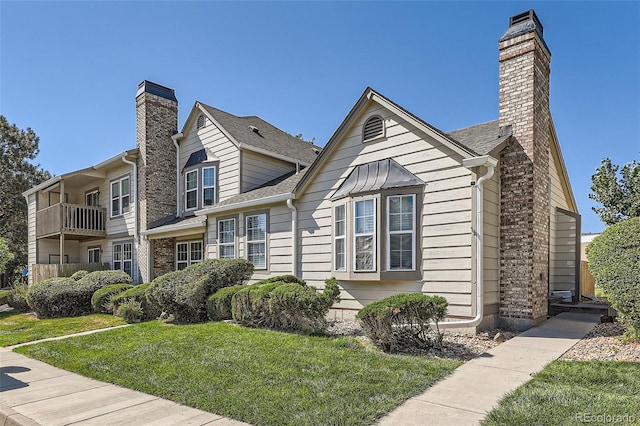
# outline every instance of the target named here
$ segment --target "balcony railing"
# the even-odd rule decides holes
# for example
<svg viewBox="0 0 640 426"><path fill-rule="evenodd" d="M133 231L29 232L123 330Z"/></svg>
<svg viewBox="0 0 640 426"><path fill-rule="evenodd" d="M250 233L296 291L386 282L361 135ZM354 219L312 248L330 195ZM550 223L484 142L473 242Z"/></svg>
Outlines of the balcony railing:
<svg viewBox="0 0 640 426"><path fill-rule="evenodd" d="M36 237L39 238L59 234L94 237L102 237L106 236L106 208L64 203L60 203L46 208L36 213Z"/></svg>

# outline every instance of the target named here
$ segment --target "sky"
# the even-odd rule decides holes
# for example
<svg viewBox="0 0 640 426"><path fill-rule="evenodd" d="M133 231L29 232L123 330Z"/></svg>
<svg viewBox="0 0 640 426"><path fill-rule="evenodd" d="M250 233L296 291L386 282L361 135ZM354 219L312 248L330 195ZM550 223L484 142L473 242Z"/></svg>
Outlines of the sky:
<svg viewBox="0 0 640 426"><path fill-rule="evenodd" d="M368 85L442 131L448 131L498 119L498 40L508 27L508 18L533 7L544 27L544 38L552 53L550 97L551 112L582 219L582 233L599 232L605 228L591 209L595 205L588 197L593 173L605 156L620 165L640 158L640 2L454 1L303 2L125 1L0 1L0 113L21 128L31 127L40 137L40 153L36 162L55 175L94 165L135 146L135 94L139 83L145 79L173 88L179 101L179 125L181 129L196 100L239 116L257 115L290 134L300 134L323 147Z"/></svg>

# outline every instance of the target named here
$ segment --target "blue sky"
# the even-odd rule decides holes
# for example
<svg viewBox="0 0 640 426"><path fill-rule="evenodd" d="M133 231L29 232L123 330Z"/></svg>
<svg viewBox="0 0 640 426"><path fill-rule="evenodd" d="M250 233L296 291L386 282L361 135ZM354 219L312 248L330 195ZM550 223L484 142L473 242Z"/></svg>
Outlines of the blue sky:
<svg viewBox="0 0 640 426"><path fill-rule="evenodd" d="M640 158L640 2L176 2L112 1L108 2L0 1L0 113L22 128L31 127L41 137L39 163L55 175L94 164L135 146L135 95L138 83L146 79L174 88L180 104L181 127L196 99L237 115L257 115L291 134L299 133L323 146L366 86L370 86L438 128L449 131L498 118L498 39L508 27L508 17L533 7L543 24L545 39L551 51L551 110L583 222L583 232L597 232L605 228L591 209L593 203L588 199L593 171L606 156L619 165Z"/></svg>

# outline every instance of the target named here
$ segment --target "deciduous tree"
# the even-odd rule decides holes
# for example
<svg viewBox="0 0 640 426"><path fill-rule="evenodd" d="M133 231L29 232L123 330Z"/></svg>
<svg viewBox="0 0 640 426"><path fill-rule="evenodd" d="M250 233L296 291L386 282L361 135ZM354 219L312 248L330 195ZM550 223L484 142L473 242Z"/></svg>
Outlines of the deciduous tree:
<svg viewBox="0 0 640 426"><path fill-rule="evenodd" d="M613 164L609 158L604 158L600 166L592 177L592 193L588 196L603 207L593 207L594 212L598 214L603 222L609 226L634 217L640 217L640 164L635 160L620 167Z"/></svg>

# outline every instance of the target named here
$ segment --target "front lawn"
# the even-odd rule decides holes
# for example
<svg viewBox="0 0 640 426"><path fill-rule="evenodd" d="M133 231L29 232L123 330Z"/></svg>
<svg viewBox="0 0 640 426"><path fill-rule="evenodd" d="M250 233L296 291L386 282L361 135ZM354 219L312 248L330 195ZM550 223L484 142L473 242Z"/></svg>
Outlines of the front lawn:
<svg viewBox="0 0 640 426"><path fill-rule="evenodd" d="M32 314L25 314L9 312L0 313L0 346L8 346L48 338L61 336L76 333L127 324L121 318L110 315L106 315L100 314L77 317L46 319L38 319Z"/></svg>
<svg viewBox="0 0 640 426"><path fill-rule="evenodd" d="M422 392L461 364L457 361L385 354L362 346L356 339L349 337L336 338L314 337L245 328L223 323L171 326L154 321L112 331L22 347L16 351L76 373L159 396L190 406L258 425L330 425L370 425L409 398Z"/></svg>
<svg viewBox="0 0 640 426"><path fill-rule="evenodd" d="M490 412L483 425L576 425L588 423L595 424L640 424L640 364L635 362L605 361L555 361L535 376L532 380L505 397L496 409Z"/></svg>

